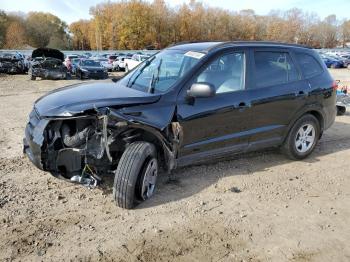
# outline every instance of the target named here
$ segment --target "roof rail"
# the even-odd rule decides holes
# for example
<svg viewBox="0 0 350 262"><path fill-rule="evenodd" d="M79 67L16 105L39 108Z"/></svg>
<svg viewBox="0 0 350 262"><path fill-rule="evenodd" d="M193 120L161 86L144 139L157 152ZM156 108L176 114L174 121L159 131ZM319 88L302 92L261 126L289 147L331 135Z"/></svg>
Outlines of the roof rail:
<svg viewBox="0 0 350 262"><path fill-rule="evenodd" d="M258 44L266 45L279 46L277 45L285 46L296 47L312 49L311 47L304 45L288 43L279 42L275 41L226 41L228 42L221 43L212 47L211 47L206 51L211 51L221 47L232 45L239 45L246 44L255 45L253 44L260 45Z"/></svg>
<svg viewBox="0 0 350 262"><path fill-rule="evenodd" d="M174 43L169 45L168 47L179 46L177 45L191 44L200 43L211 42L216 43L214 42L222 43L222 41L216 40L211 41L209 40L199 40L197 41L183 41Z"/></svg>

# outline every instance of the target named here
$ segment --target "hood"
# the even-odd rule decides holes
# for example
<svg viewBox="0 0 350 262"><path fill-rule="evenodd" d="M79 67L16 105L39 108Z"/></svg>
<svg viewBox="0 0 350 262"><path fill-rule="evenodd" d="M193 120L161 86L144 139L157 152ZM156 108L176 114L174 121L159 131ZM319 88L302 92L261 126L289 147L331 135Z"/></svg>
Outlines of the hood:
<svg viewBox="0 0 350 262"><path fill-rule="evenodd" d="M56 49L46 48L37 48L39 49L35 49L32 53L32 58L41 57L49 57L58 59L62 61L63 63L64 59L64 54L60 51Z"/></svg>
<svg viewBox="0 0 350 262"><path fill-rule="evenodd" d="M104 83L77 84L55 90L38 99L35 103L34 107L40 116L49 117L57 116L58 117L69 117L95 108L136 105L152 103L159 101L160 95L146 93L122 86L118 83Z"/></svg>

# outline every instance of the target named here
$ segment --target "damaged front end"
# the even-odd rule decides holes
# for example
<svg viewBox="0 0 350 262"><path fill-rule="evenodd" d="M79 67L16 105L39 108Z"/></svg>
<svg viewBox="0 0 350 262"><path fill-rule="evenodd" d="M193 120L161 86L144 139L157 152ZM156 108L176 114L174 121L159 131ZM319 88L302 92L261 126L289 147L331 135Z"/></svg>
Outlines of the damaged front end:
<svg viewBox="0 0 350 262"><path fill-rule="evenodd" d="M180 142L182 138L182 131L180 125L176 122L171 123L161 131L153 127L134 120L113 109L104 108L102 109L96 109L83 115L68 117L53 117L47 118L39 116L35 109L31 112L29 122L26 127L24 142L24 151L35 165L39 168L50 173L56 177L61 178L88 186L96 186L103 176L107 175L116 170L120 158L128 145L136 141L147 141L153 144L157 147L163 168L167 171L174 169L176 165L175 161Z"/></svg>
<svg viewBox="0 0 350 262"><path fill-rule="evenodd" d="M1 56L0 54L0 72L3 73L12 74L19 73L23 73L27 70L26 69L23 61L24 60L16 56Z"/></svg>

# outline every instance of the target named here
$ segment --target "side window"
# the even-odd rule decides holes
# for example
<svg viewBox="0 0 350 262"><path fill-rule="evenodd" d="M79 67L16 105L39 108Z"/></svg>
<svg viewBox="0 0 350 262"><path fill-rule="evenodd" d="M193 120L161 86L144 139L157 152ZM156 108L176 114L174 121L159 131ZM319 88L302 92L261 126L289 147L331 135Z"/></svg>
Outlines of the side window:
<svg viewBox="0 0 350 262"><path fill-rule="evenodd" d="M254 53L255 61L255 69L256 87L260 88L282 84L295 81L299 79L299 76L294 64L293 63L289 54L285 52L276 52L262 51L258 51Z"/></svg>
<svg viewBox="0 0 350 262"><path fill-rule="evenodd" d="M303 53L296 53L296 56L300 66L303 73L306 78L310 78L319 74L323 72L323 70L321 66L317 61L315 58L310 55Z"/></svg>
<svg viewBox="0 0 350 262"><path fill-rule="evenodd" d="M245 61L245 56L243 52L235 52L237 53L226 54L216 59L208 65L196 79L196 82L204 82L212 84L215 88L217 93L225 93L237 91L244 89Z"/></svg>

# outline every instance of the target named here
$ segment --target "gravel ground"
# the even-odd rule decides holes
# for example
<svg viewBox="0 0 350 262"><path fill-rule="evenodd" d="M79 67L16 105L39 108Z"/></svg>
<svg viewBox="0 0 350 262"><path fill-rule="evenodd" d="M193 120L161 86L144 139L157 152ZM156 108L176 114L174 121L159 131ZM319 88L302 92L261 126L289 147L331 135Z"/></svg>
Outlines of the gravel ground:
<svg viewBox="0 0 350 262"><path fill-rule="evenodd" d="M295 162L288 160L276 150L272 150L244 155L218 162L175 170L175 180L170 182L166 176L160 178L155 197L130 211L117 208L112 201L110 183L93 190L58 180L35 168L22 153L22 139L27 118L34 101L47 91L80 81L76 80L58 81L41 80L31 81L24 75L8 76L0 75L0 115L1 119L0 136L0 261L190 261L350 261L350 114L337 118L331 129L327 130L313 154L304 161ZM332 70L334 78L350 83L350 70Z"/></svg>

